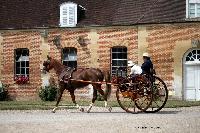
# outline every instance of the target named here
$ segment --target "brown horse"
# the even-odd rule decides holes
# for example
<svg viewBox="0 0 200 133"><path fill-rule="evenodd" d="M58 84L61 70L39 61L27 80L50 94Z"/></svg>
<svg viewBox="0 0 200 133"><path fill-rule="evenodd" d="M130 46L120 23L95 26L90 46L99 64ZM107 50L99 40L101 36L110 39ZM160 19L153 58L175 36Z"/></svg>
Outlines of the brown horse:
<svg viewBox="0 0 200 133"><path fill-rule="evenodd" d="M58 93L56 106L53 110L54 114L58 106L58 105L61 99L63 92L65 89L68 90L71 96L72 101L75 105L76 107L80 109L80 111L84 111L76 102L74 92L76 88L81 88L86 86L90 84L92 84L93 88L93 95L92 102L87 110L89 113L94 103L97 98L97 91L103 96L105 103L105 107L107 107L107 99L109 96L111 92L111 85L106 84L106 88L105 93L101 88L101 84L95 83L96 82L100 82L104 80L105 77L105 81L108 82L110 81L110 75L108 71L106 71L102 72L101 70L96 68L79 69L72 71L68 71L71 70L69 67L65 66L58 61L48 56L47 57L47 61L44 61L43 66L43 70L49 72L49 70L54 69L58 77L59 87ZM108 107L109 111L111 111L111 107ZM70 74L67 72L71 72L71 74ZM81 81L85 81L86 82L81 82ZM89 82L86 81L91 81Z"/></svg>

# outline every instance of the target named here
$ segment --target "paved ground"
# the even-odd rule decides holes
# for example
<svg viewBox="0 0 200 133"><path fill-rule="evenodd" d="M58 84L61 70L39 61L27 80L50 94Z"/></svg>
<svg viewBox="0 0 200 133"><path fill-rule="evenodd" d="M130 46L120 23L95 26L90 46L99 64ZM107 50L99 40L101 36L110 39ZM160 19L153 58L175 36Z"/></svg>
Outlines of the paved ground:
<svg viewBox="0 0 200 133"><path fill-rule="evenodd" d="M95 107L91 113L82 113L76 110L71 109L69 110L59 110L55 113L51 113L51 110L27 111L0 111L0 133L135 133L139 132L152 133L188 133L200 133L200 107L179 108L175 109L162 109L159 113L151 114L139 113L141 114L130 114L125 112L119 108L113 108L112 114L103 108Z"/></svg>

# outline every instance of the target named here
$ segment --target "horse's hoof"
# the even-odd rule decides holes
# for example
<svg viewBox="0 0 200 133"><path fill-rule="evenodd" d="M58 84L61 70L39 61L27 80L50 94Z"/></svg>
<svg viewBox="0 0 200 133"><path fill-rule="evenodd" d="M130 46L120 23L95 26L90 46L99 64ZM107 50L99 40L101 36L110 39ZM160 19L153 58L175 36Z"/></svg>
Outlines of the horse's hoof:
<svg viewBox="0 0 200 133"><path fill-rule="evenodd" d="M88 110L87 113L90 113L90 110Z"/></svg>
<svg viewBox="0 0 200 133"><path fill-rule="evenodd" d="M50 112L54 113L57 111L53 110Z"/></svg>
<svg viewBox="0 0 200 133"><path fill-rule="evenodd" d="M87 113L90 113L91 109L90 107L87 111Z"/></svg>
<svg viewBox="0 0 200 133"><path fill-rule="evenodd" d="M84 108L80 108L80 111L83 112L84 112Z"/></svg>
<svg viewBox="0 0 200 133"><path fill-rule="evenodd" d="M108 111L111 112L112 111L112 107L108 107Z"/></svg>

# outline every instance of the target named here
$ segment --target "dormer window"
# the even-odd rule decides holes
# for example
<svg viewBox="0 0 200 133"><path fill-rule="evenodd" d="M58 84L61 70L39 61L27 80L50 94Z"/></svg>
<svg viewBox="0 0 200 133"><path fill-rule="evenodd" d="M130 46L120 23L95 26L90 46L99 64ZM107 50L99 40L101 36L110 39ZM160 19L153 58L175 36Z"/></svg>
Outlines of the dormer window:
<svg viewBox="0 0 200 133"><path fill-rule="evenodd" d="M81 19L85 16L84 12L85 14L85 8L80 5L76 5L78 4L71 2L67 2L60 5L60 26L63 27L75 27L78 21L80 21L80 19Z"/></svg>
<svg viewBox="0 0 200 133"><path fill-rule="evenodd" d="M195 18L200 17L200 0L186 0L187 3L186 4L187 8L186 6L187 12L186 14L187 18Z"/></svg>

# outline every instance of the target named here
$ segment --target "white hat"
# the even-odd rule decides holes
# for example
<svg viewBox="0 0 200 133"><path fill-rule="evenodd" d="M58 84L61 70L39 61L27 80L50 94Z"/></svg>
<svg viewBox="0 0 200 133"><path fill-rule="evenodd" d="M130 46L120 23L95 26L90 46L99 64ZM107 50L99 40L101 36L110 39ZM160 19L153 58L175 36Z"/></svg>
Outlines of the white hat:
<svg viewBox="0 0 200 133"><path fill-rule="evenodd" d="M149 57L149 54L147 53L143 53L143 57Z"/></svg>
<svg viewBox="0 0 200 133"><path fill-rule="evenodd" d="M128 66L134 66L136 64L132 61L128 61Z"/></svg>

